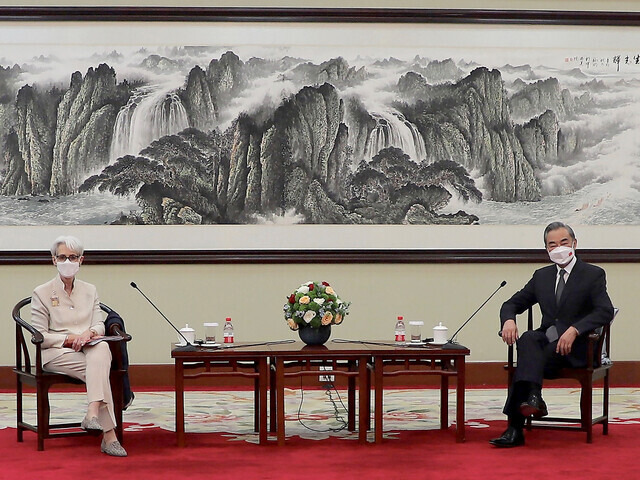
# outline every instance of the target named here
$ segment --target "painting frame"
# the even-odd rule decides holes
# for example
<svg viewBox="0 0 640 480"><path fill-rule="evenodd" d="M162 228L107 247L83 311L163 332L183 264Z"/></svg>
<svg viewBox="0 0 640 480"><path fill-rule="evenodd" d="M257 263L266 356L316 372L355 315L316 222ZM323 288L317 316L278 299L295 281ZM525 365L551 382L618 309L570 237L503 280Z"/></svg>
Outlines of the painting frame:
<svg viewBox="0 0 640 480"><path fill-rule="evenodd" d="M437 241L432 240L433 234L423 231L409 236L407 241L397 241L396 236L404 237L413 226L398 226L394 228L376 228L383 233L373 242L368 242L369 234L360 235L351 227L339 226L337 234L331 236L350 240L324 244L318 226L295 226L302 232L293 243L280 240L291 235L291 227L275 230L271 242L262 248L254 242L238 244L238 238L255 236L238 231L238 236L224 242L219 234L207 234L220 227L182 226L179 234L153 227L128 226L112 227L114 231L104 236L104 226L0 227L4 237L0 242L0 264L39 263L47 260L39 251L41 245L23 240L62 230L82 236L92 248L94 260L99 263L171 263L298 262L373 263L490 262L543 261L538 238L543 225L529 225L514 229L495 226L465 227L438 227ZM640 12L587 12L516 10L437 9L359 9L290 8L142 7L0 7L0 25L31 21L44 26L52 22L168 22L188 26L194 22L237 22L239 26L249 23L317 24L461 24L473 26L492 25L508 25L525 28L529 25L625 28L640 26ZM585 251L591 261L636 262L640 260L640 252L633 248L640 236L635 227L620 228L613 237L604 233L608 228L587 227L587 243L596 247ZM149 241L159 234L173 240L166 244ZM203 241L194 244L184 239L203 236ZM495 237L506 236L496 247ZM460 228L473 228L469 236ZM611 237L626 239L611 243ZM458 237L468 238L465 242L457 242ZM130 242L133 236L143 241ZM135 234L129 229L139 229Z"/></svg>

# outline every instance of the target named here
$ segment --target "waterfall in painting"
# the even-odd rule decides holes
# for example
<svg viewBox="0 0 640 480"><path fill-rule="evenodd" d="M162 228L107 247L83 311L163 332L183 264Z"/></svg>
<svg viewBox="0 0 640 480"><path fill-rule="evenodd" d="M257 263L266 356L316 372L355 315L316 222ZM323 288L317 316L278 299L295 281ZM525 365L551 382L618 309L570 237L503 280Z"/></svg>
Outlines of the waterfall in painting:
<svg viewBox="0 0 640 480"><path fill-rule="evenodd" d="M153 141L163 136L177 133L189 127L187 113L173 86L151 85L136 89L129 101L119 112L115 124L111 148L111 157L112 161L126 154L136 155Z"/></svg>
<svg viewBox="0 0 640 480"><path fill-rule="evenodd" d="M424 140L415 126L411 122L407 121L401 113L393 110L379 112L371 112L371 116L376 120L377 124L370 134L367 148L365 154L365 158L369 160L375 156L382 149L393 146L402 149L413 161L420 162L426 158L426 151Z"/></svg>

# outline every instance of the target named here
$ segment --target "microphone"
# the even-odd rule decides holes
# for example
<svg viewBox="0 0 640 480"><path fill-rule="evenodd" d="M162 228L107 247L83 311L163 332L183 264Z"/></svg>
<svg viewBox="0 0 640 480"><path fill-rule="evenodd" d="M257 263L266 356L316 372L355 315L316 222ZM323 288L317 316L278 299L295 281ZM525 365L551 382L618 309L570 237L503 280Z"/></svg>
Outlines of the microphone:
<svg viewBox="0 0 640 480"><path fill-rule="evenodd" d="M197 349L194 345L189 342L186 338L164 314L160 310L139 288L135 282L131 282L130 285L140 293L157 311L185 341L185 346L178 346L173 350L183 352L196 351Z"/></svg>
<svg viewBox="0 0 640 480"><path fill-rule="evenodd" d="M447 343L442 346L442 349L463 349L467 348L454 341L456 336L464 327L484 306L498 291L508 283L504 279L499 286L478 308L455 332L447 342Z"/></svg>

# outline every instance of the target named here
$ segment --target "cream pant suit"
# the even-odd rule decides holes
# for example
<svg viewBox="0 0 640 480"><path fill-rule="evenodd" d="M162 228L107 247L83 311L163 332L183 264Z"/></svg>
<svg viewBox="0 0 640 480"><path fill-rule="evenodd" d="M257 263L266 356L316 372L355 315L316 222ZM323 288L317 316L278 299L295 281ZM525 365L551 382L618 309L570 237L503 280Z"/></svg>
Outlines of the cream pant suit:
<svg viewBox="0 0 640 480"><path fill-rule="evenodd" d="M99 411L98 419L105 432L115 428L115 417L109 377L112 357L108 344L102 341L94 346L85 346L78 352L62 346L68 334L80 334L90 328L99 335L104 335L105 329L96 289L94 285L75 279L71 296L66 293L62 280L57 277L36 288L33 293L31 306L33 326L43 335L42 356L43 368L48 371L65 374L86 382L88 402L102 402Z"/></svg>

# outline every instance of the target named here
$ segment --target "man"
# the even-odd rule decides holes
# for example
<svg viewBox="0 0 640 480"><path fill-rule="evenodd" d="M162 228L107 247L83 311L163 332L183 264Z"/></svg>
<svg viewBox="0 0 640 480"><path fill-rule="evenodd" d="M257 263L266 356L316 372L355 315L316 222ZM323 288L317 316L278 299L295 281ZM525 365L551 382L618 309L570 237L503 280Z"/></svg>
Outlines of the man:
<svg viewBox="0 0 640 480"><path fill-rule="evenodd" d="M503 412L508 416L508 429L499 437L489 441L497 447L514 447L524 445L523 426L527 417L541 418L547 414L547 407L541 396L543 378L553 378L559 369L566 366L585 367L588 332L610 323L613 317L613 306L607 293L605 271L599 267L582 262L575 255L577 240L571 227L560 222L553 222L547 226L544 232L544 244L551 260L555 264L537 270L525 287L503 304L500 313L502 340L509 345L516 343L518 354L517 366ZM537 302L542 314L541 326L537 329L525 332L519 336L515 318Z"/></svg>

